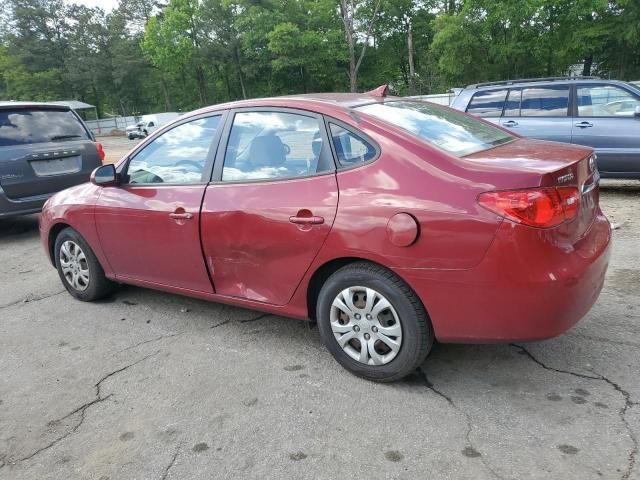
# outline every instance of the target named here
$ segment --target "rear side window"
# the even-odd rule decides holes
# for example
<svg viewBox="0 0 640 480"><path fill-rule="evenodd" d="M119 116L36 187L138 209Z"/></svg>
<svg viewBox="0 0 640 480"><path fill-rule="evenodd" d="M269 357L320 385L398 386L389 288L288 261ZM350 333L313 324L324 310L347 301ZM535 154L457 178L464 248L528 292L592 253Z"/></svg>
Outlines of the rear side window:
<svg viewBox="0 0 640 480"><path fill-rule="evenodd" d="M323 153L325 150L319 120L315 117L302 114L276 111L248 111L235 114L226 149L222 177L222 181L245 181L268 180L309 176L326 172L334 168L329 156Z"/></svg>
<svg viewBox="0 0 640 480"><path fill-rule="evenodd" d="M376 154L376 149L368 142L354 133L340 126L334 124L330 124L331 136L340 166L345 167L353 166L358 164L367 162L375 158Z"/></svg>
<svg viewBox="0 0 640 480"><path fill-rule="evenodd" d="M553 87L539 87L523 88L520 109L520 116L568 116L569 90L569 86L555 86Z"/></svg>
<svg viewBox="0 0 640 480"><path fill-rule="evenodd" d="M507 89L501 90L479 92L474 95L467 109L467 112L482 117L499 117L502 113L507 94Z"/></svg>
<svg viewBox="0 0 640 480"><path fill-rule="evenodd" d="M424 102L408 101L391 101L383 103L370 104L355 108L360 112L372 115L390 124L408 131L419 138L444 150L454 155L461 156L467 155L490 148L510 141L515 138L502 130L487 123L455 110Z"/></svg>
<svg viewBox="0 0 640 480"><path fill-rule="evenodd" d="M85 139L89 138L88 133L75 115L69 110L64 111L44 109L26 109L4 110L0 109L0 146L5 146L40 143L46 142Z"/></svg>

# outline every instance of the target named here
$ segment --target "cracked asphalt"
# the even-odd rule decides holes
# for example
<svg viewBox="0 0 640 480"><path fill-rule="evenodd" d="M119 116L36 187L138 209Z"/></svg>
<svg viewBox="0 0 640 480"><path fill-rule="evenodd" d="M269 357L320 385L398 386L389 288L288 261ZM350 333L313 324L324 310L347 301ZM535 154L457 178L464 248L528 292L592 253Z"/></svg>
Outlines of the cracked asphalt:
<svg viewBox="0 0 640 480"><path fill-rule="evenodd" d="M640 397L640 182L603 181L601 202L615 227L613 256L604 290L592 311L567 334L544 342L504 345L438 345L414 376L396 384L382 385L360 380L344 371L321 345L317 333L301 321L125 286L104 302L89 304L71 299L40 249L36 216L0 220L0 480L41 479L155 479L266 478L299 479L371 478L408 479L639 479Z"/></svg>

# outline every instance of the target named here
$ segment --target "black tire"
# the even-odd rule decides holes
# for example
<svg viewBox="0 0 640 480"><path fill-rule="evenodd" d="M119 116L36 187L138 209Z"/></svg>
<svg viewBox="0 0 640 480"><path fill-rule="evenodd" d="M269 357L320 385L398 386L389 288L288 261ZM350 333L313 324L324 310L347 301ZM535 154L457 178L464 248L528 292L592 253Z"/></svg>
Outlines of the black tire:
<svg viewBox="0 0 640 480"><path fill-rule="evenodd" d="M130 140L134 140L135 137L131 135L128 135L128 139Z"/></svg>
<svg viewBox="0 0 640 480"><path fill-rule="evenodd" d="M54 248L54 254L55 264L60 278L67 291L74 297L82 301L91 301L98 300L112 293L116 287L115 283L106 278L104 271L97 259L93 251L79 233L69 227L62 230L56 238ZM88 282L83 289L76 289L70 282L63 271L61 256L61 250L64 243L70 241L79 246L84 256L85 260L83 264L88 268Z"/></svg>
<svg viewBox="0 0 640 480"><path fill-rule="evenodd" d="M337 361L350 372L360 377L377 382L391 382L396 381L412 373L423 363L433 344L434 338L432 326L424 307L415 293L406 283L391 271L378 265L363 261L350 264L338 270L327 279L320 292L317 304L316 318L322 341ZM369 365L359 362L348 355L338 343L331 327L330 315L333 301L344 289L357 286L371 288L383 295L391 304L400 320L402 331L402 342L399 350L395 357L387 363L380 365Z"/></svg>

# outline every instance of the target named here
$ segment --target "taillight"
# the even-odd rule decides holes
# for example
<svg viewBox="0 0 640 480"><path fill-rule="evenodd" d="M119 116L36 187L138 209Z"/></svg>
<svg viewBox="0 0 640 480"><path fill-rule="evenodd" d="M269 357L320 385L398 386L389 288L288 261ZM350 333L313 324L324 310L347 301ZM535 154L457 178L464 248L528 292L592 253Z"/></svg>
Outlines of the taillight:
<svg viewBox="0 0 640 480"><path fill-rule="evenodd" d="M578 189L574 187L548 187L542 188L489 192L483 193L477 198L480 205L497 214L518 223L539 228L550 228L572 219L577 215L580 197Z"/></svg>
<svg viewBox="0 0 640 480"><path fill-rule="evenodd" d="M103 163L105 158L105 153L101 143L96 143L97 152L101 163Z"/></svg>

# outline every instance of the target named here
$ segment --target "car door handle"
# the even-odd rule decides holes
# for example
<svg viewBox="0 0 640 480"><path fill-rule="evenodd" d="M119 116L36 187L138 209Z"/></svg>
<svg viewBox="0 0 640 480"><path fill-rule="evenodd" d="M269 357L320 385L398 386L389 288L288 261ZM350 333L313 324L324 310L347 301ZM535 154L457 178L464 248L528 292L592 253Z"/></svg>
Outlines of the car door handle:
<svg viewBox="0 0 640 480"><path fill-rule="evenodd" d="M506 120L503 124L504 127L513 127L518 125L518 122L511 120L507 121Z"/></svg>
<svg viewBox="0 0 640 480"><path fill-rule="evenodd" d="M589 122L585 121L577 123L576 122L575 126L581 128L586 128L593 127L593 124Z"/></svg>
<svg viewBox="0 0 640 480"><path fill-rule="evenodd" d="M169 214L169 217L173 219L183 219L181 220L188 219L192 219L194 214L186 212L178 213L174 212Z"/></svg>
<svg viewBox="0 0 640 480"><path fill-rule="evenodd" d="M324 218L317 216L292 216L288 218L291 223L302 225L309 225L309 224L313 225L324 224Z"/></svg>

